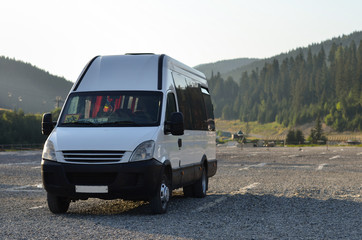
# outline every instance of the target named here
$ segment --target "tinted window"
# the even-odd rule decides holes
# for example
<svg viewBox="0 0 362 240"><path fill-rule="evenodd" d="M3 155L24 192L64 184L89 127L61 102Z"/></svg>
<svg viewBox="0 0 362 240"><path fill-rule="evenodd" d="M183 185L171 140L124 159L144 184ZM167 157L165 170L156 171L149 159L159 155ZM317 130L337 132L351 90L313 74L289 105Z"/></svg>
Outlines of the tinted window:
<svg viewBox="0 0 362 240"><path fill-rule="evenodd" d="M187 86L188 99L191 106L190 108L191 112L192 120L192 129L199 130L205 130L207 129L206 118L204 102L203 100L200 85L195 82L194 82L190 79L186 78Z"/></svg>
<svg viewBox="0 0 362 240"><path fill-rule="evenodd" d="M213 114L211 100L207 90L206 89L202 89L198 83L187 77L185 77L177 73L172 73L174 80L176 88L177 97L179 105L180 112L182 112L184 116L184 123L185 129L192 130L210 130L210 127L208 123L208 118L213 119ZM208 95L205 97L202 95ZM206 94L202 92L206 92Z"/></svg>
<svg viewBox="0 0 362 240"><path fill-rule="evenodd" d="M173 112L177 112L176 105L175 97L173 93L168 93L167 98L166 113L165 120L166 122L164 132L165 130L165 134L167 134L171 132L171 128L168 122L171 120L171 115Z"/></svg>
<svg viewBox="0 0 362 240"><path fill-rule="evenodd" d="M176 73L173 73L174 83L175 83L177 96L179 107L179 111L183 113L184 117L184 125L185 129L189 129L189 130L193 129L192 124L192 120L191 107L189 103L189 98L187 90L187 86L185 77Z"/></svg>
<svg viewBox="0 0 362 240"><path fill-rule="evenodd" d="M173 112L177 112L176 105L175 97L173 93L168 93L167 98L166 115L166 121L170 121L171 115Z"/></svg>
<svg viewBox="0 0 362 240"><path fill-rule="evenodd" d="M215 129L214 117L213 106L211 100L211 98L207 90L202 88L202 90L201 88L203 94L202 94L205 105L206 111L207 125L207 129L211 131L214 131Z"/></svg>

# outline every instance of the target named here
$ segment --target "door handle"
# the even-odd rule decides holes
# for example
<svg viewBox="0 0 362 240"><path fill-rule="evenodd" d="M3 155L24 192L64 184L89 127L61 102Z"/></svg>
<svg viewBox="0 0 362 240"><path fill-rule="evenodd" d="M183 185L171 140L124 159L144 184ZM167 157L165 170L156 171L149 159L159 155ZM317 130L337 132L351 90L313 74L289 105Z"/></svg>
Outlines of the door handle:
<svg viewBox="0 0 362 240"><path fill-rule="evenodd" d="M181 150L182 144L182 139L179 138L178 140L178 144L179 150Z"/></svg>

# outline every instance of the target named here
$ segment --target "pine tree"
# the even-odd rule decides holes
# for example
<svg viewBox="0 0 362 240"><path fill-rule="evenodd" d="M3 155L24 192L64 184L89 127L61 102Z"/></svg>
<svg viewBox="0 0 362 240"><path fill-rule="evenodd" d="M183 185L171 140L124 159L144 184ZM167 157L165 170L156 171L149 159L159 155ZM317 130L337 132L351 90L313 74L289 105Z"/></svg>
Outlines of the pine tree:
<svg viewBox="0 0 362 240"><path fill-rule="evenodd" d="M305 139L302 131L298 129L297 129L295 133L295 138L299 145L300 144L304 144Z"/></svg>
<svg viewBox="0 0 362 240"><path fill-rule="evenodd" d="M287 144L296 144L296 142L297 142L295 137L295 133L294 129L290 129L287 134L286 141Z"/></svg>
<svg viewBox="0 0 362 240"><path fill-rule="evenodd" d="M322 125L319 115L316 121L315 126L312 130L311 128L311 133L308 139L310 141L314 144L321 143L326 143L327 139L324 135L322 127Z"/></svg>

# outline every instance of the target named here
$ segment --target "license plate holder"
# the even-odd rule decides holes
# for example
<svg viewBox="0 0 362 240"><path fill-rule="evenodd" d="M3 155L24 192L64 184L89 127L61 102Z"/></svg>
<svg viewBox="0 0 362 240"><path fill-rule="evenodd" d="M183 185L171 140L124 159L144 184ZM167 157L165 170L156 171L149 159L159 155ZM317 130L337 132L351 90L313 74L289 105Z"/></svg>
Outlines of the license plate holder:
<svg viewBox="0 0 362 240"><path fill-rule="evenodd" d="M108 193L108 186L100 186L82 185L76 185L75 188L75 192L78 193Z"/></svg>

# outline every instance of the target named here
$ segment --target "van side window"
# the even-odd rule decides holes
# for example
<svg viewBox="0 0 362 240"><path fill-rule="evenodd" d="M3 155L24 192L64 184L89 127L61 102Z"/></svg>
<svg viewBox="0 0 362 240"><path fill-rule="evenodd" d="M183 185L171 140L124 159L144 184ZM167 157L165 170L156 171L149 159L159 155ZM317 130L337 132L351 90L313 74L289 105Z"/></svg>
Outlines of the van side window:
<svg viewBox="0 0 362 240"><path fill-rule="evenodd" d="M164 133L167 134L168 134L171 132L171 128L169 122L171 119L171 115L173 112L177 112L176 105L175 97L173 93L168 93L167 96L166 110L165 123Z"/></svg>
<svg viewBox="0 0 362 240"><path fill-rule="evenodd" d="M207 119L207 129L210 131L215 131L215 126L214 117L213 106L211 100L211 98L207 89L201 88L202 94L203 99L205 104Z"/></svg>
<svg viewBox="0 0 362 240"><path fill-rule="evenodd" d="M213 116L211 100L207 88L202 88L198 82L190 78L174 72L172 74L174 80L179 107L179 111L183 113L184 117L184 123L185 129L192 130L209 130L214 129L214 124L209 123L209 119L213 121Z"/></svg>
<svg viewBox="0 0 362 240"><path fill-rule="evenodd" d="M168 93L167 96L167 101L166 112L166 116L165 120L168 121L170 121L171 115L173 112L177 112L176 105L175 97L173 93Z"/></svg>
<svg viewBox="0 0 362 240"><path fill-rule="evenodd" d="M195 82L188 78L186 78L187 86L188 99L190 103L191 106L190 111L191 109L192 123L192 129L197 130L207 130L206 117L206 112L200 86Z"/></svg>
<svg viewBox="0 0 362 240"><path fill-rule="evenodd" d="M187 85L185 77L176 73L172 73L174 80L178 102L179 107L179 111L183 113L184 117L184 128L189 130L193 130L193 120L191 110L191 106L189 96L187 90Z"/></svg>

